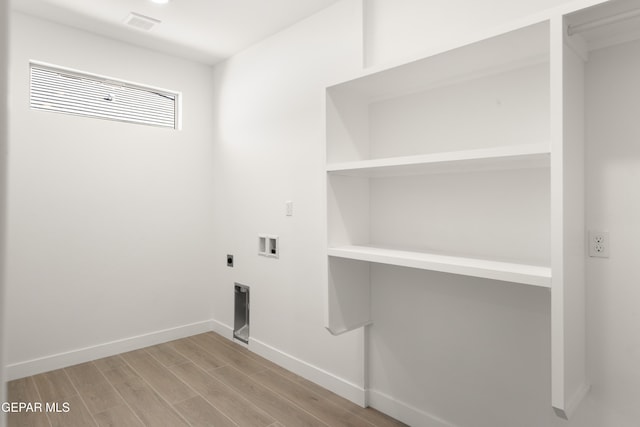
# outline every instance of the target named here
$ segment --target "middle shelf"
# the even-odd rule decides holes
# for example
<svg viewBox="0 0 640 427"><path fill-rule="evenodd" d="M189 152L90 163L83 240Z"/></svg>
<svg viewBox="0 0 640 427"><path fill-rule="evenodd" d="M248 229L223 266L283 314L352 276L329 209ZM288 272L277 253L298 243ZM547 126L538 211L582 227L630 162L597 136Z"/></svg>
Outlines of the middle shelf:
<svg viewBox="0 0 640 427"><path fill-rule="evenodd" d="M495 271L515 273L511 275L502 274L499 279L548 287L550 274L547 269L540 270L529 266L550 266L550 194L549 153L547 144L530 145L518 145L396 158L357 161L340 167L335 164L327 166L328 237L329 255L482 277L495 278ZM380 251L369 246L402 249L398 251ZM464 255L460 257L439 256L433 254ZM420 251L431 252L427 256Z"/></svg>
<svg viewBox="0 0 640 427"><path fill-rule="evenodd" d="M548 143L539 143L537 144L523 144L468 150L464 150L408 156L335 163L328 164L327 169L328 174L369 177L380 177L449 172L460 172L490 170L549 167L550 147Z"/></svg>
<svg viewBox="0 0 640 427"><path fill-rule="evenodd" d="M455 274L505 281L549 288L551 287L551 271L549 267L524 264L485 259L446 255L442 254L399 250L373 246L362 246L350 245L328 248L328 256L334 257L420 269Z"/></svg>

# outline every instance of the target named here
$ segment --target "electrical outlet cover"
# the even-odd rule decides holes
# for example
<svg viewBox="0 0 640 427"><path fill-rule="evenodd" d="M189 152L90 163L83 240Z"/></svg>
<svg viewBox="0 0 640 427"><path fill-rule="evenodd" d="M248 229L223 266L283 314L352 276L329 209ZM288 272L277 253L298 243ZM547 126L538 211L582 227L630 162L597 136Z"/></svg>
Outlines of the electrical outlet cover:
<svg viewBox="0 0 640 427"><path fill-rule="evenodd" d="M589 256L592 257L609 258L610 250L610 244L609 233L606 231L600 231L590 230L588 238L589 239L588 244Z"/></svg>

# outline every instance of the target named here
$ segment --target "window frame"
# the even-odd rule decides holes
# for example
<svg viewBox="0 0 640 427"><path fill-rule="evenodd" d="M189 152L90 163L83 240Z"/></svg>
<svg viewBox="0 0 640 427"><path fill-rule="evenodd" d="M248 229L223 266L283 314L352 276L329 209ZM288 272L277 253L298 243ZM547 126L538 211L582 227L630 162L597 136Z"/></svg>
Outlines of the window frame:
<svg viewBox="0 0 640 427"><path fill-rule="evenodd" d="M182 92L159 87L94 73L79 70L72 68L35 60L29 60L29 109L36 111L41 111L50 112L88 118L100 119L160 128L178 130L182 130ZM79 78L93 81L109 85L129 88L174 97L174 127L159 124L142 122L124 118L99 116L88 114L78 113L40 108L34 107L32 99L33 91L32 68L69 75L71 77Z"/></svg>

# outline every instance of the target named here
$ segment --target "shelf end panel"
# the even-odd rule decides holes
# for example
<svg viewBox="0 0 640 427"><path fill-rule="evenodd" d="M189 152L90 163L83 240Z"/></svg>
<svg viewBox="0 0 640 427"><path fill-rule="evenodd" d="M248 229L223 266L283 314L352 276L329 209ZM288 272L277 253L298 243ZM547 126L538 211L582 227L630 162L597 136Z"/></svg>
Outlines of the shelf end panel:
<svg viewBox="0 0 640 427"><path fill-rule="evenodd" d="M339 258L329 257L329 272L328 295L326 322L326 328L334 335L339 335L345 332L356 329L371 323L370 282L370 267L368 262Z"/></svg>

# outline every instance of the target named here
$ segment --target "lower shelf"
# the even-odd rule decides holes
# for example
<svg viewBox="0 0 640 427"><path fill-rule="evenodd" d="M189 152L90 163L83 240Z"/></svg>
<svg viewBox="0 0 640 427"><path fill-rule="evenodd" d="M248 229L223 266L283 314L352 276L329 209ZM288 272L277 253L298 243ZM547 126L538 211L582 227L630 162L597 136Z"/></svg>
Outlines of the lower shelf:
<svg viewBox="0 0 640 427"><path fill-rule="evenodd" d="M343 246L328 248L328 256L378 263L456 274L551 288L551 269L548 267L463 257L450 256L430 253L406 251L369 246Z"/></svg>

